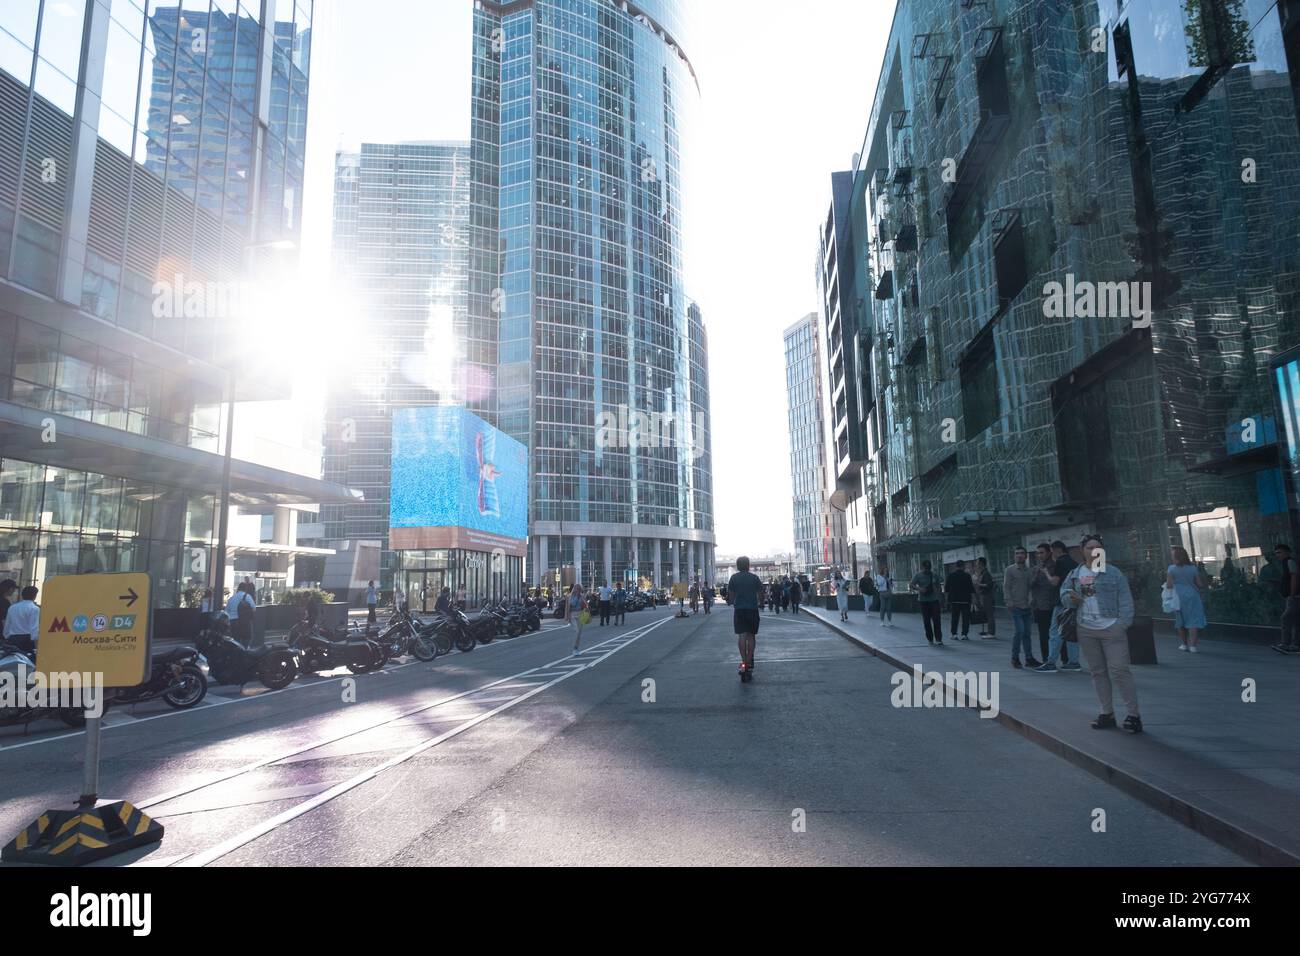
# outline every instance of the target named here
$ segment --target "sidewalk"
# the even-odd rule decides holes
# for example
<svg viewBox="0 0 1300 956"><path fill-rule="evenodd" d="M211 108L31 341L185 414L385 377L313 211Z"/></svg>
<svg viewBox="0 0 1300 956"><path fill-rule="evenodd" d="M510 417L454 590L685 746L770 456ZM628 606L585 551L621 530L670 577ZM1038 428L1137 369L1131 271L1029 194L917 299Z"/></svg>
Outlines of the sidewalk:
<svg viewBox="0 0 1300 956"><path fill-rule="evenodd" d="M1256 863L1267 865L1300 865L1300 669L1300 657L1279 655L1272 648L1203 640L1197 655L1177 651L1177 639L1156 634L1158 666L1133 666L1145 732L1135 736L1119 731L1095 731L1088 725L1099 710L1089 673L1040 674L1011 668L1011 627L998 620L998 640L980 640L975 627L968 642L953 643L945 633L944 647L928 646L917 614L895 614L892 627L882 627L877 616L854 610L848 623L840 623L838 611L804 607L806 611L893 666L910 671L915 663L932 672L998 671L1000 722ZM1243 680L1254 679L1257 703L1243 703ZM1034 654L1040 654L1036 630L1032 629ZM1116 694L1117 719L1126 716Z"/></svg>

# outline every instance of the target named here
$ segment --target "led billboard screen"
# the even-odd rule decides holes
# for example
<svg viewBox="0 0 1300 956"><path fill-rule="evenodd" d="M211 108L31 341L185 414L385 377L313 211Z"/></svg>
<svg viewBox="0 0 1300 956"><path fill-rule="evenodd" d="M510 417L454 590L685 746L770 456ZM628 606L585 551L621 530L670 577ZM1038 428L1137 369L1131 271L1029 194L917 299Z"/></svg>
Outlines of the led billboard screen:
<svg viewBox="0 0 1300 956"><path fill-rule="evenodd" d="M513 555L524 555L528 529L528 455L526 447L459 406L429 406L393 409L390 510L390 544L396 550L422 550L457 548L488 552L499 549Z"/></svg>

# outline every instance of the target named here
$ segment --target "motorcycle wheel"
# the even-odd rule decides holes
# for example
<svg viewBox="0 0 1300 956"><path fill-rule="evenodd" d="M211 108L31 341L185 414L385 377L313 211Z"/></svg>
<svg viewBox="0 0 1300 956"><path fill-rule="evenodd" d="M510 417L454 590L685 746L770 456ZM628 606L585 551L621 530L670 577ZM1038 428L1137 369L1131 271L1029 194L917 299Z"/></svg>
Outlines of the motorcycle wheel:
<svg viewBox="0 0 1300 956"><path fill-rule="evenodd" d="M207 679L200 668L194 665L184 665L181 670L182 686L178 689L170 690L162 695L164 702L175 709L186 709L194 707L205 698L208 688Z"/></svg>
<svg viewBox="0 0 1300 956"><path fill-rule="evenodd" d="M434 644L421 635L417 634L410 639L410 648L411 652L416 659L422 662L429 662L434 660L438 656L438 652Z"/></svg>
<svg viewBox="0 0 1300 956"><path fill-rule="evenodd" d="M496 630L484 628L474 637L470 639L478 642L476 643L489 644L498 637Z"/></svg>
<svg viewBox="0 0 1300 956"><path fill-rule="evenodd" d="M298 668L292 654L286 653L268 654L260 662L258 668L258 678L269 690L280 690L289 685L296 677L298 673Z"/></svg>
<svg viewBox="0 0 1300 956"><path fill-rule="evenodd" d="M452 649L453 645L452 639L446 633L439 631L433 636L434 645L439 657L450 653Z"/></svg>
<svg viewBox="0 0 1300 956"><path fill-rule="evenodd" d="M457 633L454 639L455 646L463 653L465 653L473 651L477 643L474 637L467 633Z"/></svg>

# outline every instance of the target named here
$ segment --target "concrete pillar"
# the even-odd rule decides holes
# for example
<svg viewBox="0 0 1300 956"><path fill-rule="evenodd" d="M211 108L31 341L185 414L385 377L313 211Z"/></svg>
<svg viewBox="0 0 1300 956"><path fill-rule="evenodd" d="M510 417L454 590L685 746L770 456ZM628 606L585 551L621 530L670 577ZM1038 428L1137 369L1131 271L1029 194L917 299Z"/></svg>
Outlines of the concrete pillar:
<svg viewBox="0 0 1300 956"><path fill-rule="evenodd" d="M682 542L671 542L670 545L672 556L672 579L674 583L682 581L681 574Z"/></svg>
<svg viewBox="0 0 1300 956"><path fill-rule="evenodd" d="M691 542L690 547L690 579L693 583L700 574L700 570L701 566L699 558L699 546L698 542Z"/></svg>
<svg viewBox="0 0 1300 956"><path fill-rule="evenodd" d="M610 584L613 578L612 571L612 537L606 536L603 540L603 563L604 575L603 579L606 584Z"/></svg>
<svg viewBox="0 0 1300 956"><path fill-rule="evenodd" d="M573 536L574 565L576 580L586 588L590 586L591 582L588 575L584 558L585 544L585 538L581 536Z"/></svg>
<svg viewBox="0 0 1300 956"><path fill-rule="evenodd" d="M535 571L533 578L535 586L543 586L549 572L549 536L538 534L536 546Z"/></svg>
<svg viewBox="0 0 1300 956"><path fill-rule="evenodd" d="M655 538L653 541L653 558L652 565L653 583L654 587L659 587L662 585L661 576L661 553L662 543L661 539Z"/></svg>

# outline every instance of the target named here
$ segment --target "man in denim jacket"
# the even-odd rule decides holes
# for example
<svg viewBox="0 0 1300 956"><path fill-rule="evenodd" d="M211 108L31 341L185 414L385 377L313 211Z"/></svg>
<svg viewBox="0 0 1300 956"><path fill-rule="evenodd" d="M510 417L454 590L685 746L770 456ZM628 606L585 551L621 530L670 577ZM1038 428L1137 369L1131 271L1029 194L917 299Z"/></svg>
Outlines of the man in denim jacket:
<svg viewBox="0 0 1300 956"><path fill-rule="evenodd" d="M1127 712L1122 728L1131 733L1143 732L1135 684L1131 671L1127 631L1133 620L1134 608L1128 581L1118 568L1107 563L1102 539L1097 535L1087 535L1081 545L1085 559L1062 583L1060 591L1062 606L1077 609L1077 632L1080 651L1091 673L1102 713L1090 725L1095 729L1116 728L1113 704L1113 689L1118 688Z"/></svg>

